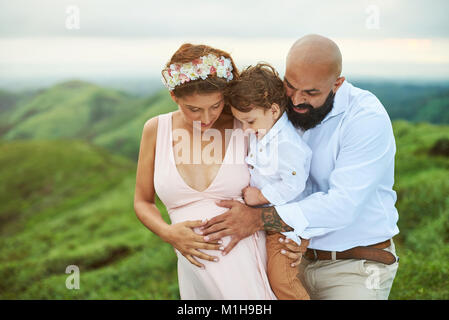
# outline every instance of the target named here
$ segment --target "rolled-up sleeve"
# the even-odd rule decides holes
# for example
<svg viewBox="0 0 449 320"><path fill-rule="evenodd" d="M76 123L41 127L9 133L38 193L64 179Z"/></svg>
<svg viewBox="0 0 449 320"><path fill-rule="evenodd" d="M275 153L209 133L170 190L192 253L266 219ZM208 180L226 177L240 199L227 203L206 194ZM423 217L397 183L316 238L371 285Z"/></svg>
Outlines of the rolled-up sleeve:
<svg viewBox="0 0 449 320"><path fill-rule="evenodd" d="M340 138L340 149L335 162L335 167L329 178L329 192L317 192L300 201L276 206L276 210L283 221L293 228L296 235L306 239L322 235L345 227L353 222L359 213L358 206L364 202L368 195L374 191L384 173L394 160L396 148L391 122L387 114L377 111L364 111L356 114L348 121L346 127L342 127Z"/></svg>

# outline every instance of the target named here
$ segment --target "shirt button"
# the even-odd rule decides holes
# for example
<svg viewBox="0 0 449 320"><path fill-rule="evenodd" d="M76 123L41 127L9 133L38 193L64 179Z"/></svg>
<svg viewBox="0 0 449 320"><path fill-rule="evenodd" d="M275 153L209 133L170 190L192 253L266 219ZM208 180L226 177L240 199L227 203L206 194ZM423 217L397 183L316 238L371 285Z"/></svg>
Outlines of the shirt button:
<svg viewBox="0 0 449 320"><path fill-rule="evenodd" d="M292 175L296 175L296 172L294 171L292 171Z"/></svg>
<svg viewBox="0 0 449 320"><path fill-rule="evenodd" d="M259 151L262 152L262 148L261 147Z"/></svg>
<svg viewBox="0 0 449 320"><path fill-rule="evenodd" d="M250 154L250 158L251 157L254 155Z"/></svg>

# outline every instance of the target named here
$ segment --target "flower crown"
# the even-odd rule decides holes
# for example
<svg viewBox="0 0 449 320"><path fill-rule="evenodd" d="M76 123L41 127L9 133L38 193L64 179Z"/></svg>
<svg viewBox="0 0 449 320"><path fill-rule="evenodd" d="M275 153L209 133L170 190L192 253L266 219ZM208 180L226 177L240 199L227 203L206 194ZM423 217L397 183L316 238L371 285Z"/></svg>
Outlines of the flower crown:
<svg viewBox="0 0 449 320"><path fill-rule="evenodd" d="M221 56L220 58L210 53L209 55L201 57L190 62L182 64L176 63L172 64L167 68L162 71L162 81L167 88L171 91L175 89L176 86L192 80L196 80L200 78L204 81L208 75L216 75L217 77L224 78L228 81L233 79L232 69L233 70L231 59Z"/></svg>

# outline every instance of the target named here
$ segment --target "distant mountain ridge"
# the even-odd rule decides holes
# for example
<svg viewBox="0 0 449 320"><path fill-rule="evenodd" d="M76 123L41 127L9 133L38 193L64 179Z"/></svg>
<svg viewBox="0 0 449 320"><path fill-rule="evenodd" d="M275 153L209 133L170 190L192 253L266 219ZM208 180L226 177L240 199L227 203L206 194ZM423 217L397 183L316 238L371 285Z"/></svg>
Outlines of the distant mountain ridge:
<svg viewBox="0 0 449 320"><path fill-rule="evenodd" d="M366 90L370 91L376 95L385 107L393 121L401 119L413 122L427 122L435 124L449 124L449 86L427 85L420 86L415 84L410 84L363 82L355 82L354 85Z"/></svg>
<svg viewBox="0 0 449 320"><path fill-rule="evenodd" d="M105 88L83 81L74 80L61 83L44 90L40 90L26 100L19 100L20 95L9 93L5 91L0 92L0 138L7 141L23 139L59 139L70 138L83 139L135 159L137 159L138 150L135 146L140 139L141 131L146 120L166 110L171 110L176 107L164 90L146 98L138 98L117 90Z"/></svg>
<svg viewBox="0 0 449 320"><path fill-rule="evenodd" d="M118 112L120 108L131 102L132 99L124 93L115 90L105 89L92 84L80 81L69 81L54 86L38 93L29 101L14 108L11 112L8 119L9 123L14 125L3 137L8 140L21 139L45 139L79 137L88 135L89 131L93 130L97 123L108 119Z"/></svg>
<svg viewBox="0 0 449 320"><path fill-rule="evenodd" d="M105 88L88 82L77 80L72 80L57 84L49 88L32 93L18 94L0 90L0 138L7 141L22 139L51 139L70 138L83 139L133 159L137 160L141 132L146 121L158 114L176 110L177 107L170 98L167 90L162 90L145 98L134 96L119 90ZM449 124L449 89L442 86L425 86L360 82L353 82L354 85L372 92L378 97L387 110L392 120L403 119L414 122L428 122L438 124Z"/></svg>

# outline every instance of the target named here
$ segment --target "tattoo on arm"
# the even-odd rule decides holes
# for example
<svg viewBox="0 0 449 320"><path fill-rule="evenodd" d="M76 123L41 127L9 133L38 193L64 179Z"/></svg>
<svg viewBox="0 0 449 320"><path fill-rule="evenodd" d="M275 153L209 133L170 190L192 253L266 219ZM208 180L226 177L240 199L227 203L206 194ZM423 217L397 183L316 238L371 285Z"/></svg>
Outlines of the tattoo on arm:
<svg viewBox="0 0 449 320"><path fill-rule="evenodd" d="M287 225L280 217L273 206L269 207L264 207L262 208L261 217L263 224L264 229L267 231L284 232L289 231L293 231L294 229Z"/></svg>

